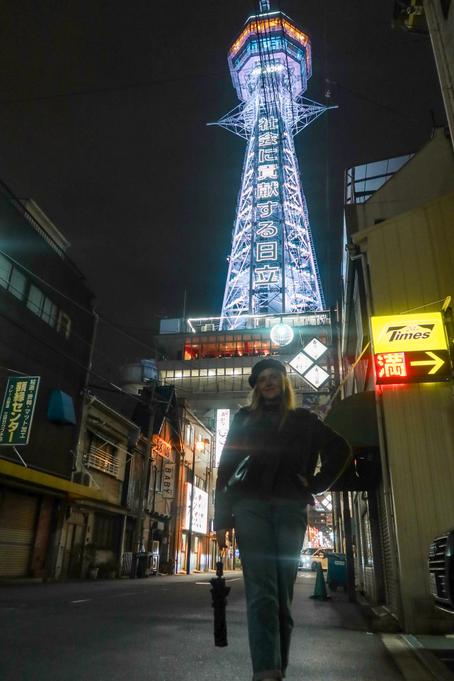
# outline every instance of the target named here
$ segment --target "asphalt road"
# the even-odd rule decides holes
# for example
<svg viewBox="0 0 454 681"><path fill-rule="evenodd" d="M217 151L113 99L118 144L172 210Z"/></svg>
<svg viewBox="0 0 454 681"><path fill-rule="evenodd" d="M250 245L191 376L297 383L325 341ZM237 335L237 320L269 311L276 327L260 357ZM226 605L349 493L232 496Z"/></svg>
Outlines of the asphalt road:
<svg viewBox="0 0 454 681"><path fill-rule="evenodd" d="M240 573L228 573L227 578L232 589L227 612L229 645L226 649L213 646L211 600L208 580L212 575L157 577L140 580L125 580L55 584L0 585L0 681L159 681L250 681L251 673L248 651L242 579ZM296 586L294 614L296 623L288 681L402 681L402 677L379 637L370 633L357 607L347 602L344 593L334 594L332 600L325 602L310 600L315 577L311 574L299 573Z"/></svg>

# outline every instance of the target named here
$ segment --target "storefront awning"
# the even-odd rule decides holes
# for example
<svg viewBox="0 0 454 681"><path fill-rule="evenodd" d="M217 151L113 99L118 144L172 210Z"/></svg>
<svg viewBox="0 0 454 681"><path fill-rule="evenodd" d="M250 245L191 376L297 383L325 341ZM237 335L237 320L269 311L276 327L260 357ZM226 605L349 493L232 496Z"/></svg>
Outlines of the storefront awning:
<svg viewBox="0 0 454 681"><path fill-rule="evenodd" d="M350 445L355 448L379 447L379 441L375 397L375 391L365 391L345 398L334 406L327 415L324 422L345 438Z"/></svg>
<svg viewBox="0 0 454 681"><path fill-rule="evenodd" d="M20 481L34 487L39 487L43 488L43 493L47 490L50 492L55 491L66 494L73 499L92 499L102 501L104 497L99 490L64 479L56 476L19 465L12 462L0 459L0 476Z"/></svg>

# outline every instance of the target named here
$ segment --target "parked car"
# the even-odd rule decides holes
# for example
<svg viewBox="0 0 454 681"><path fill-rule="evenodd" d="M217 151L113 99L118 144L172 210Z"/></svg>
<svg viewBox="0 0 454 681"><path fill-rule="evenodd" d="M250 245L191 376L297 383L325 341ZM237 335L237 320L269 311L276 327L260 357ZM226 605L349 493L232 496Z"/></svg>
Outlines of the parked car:
<svg viewBox="0 0 454 681"><path fill-rule="evenodd" d="M298 566L298 570L301 570L305 569L303 565L303 557L310 555L313 555L317 549L315 548L308 548L310 547L303 549L301 552Z"/></svg>
<svg viewBox="0 0 454 681"><path fill-rule="evenodd" d="M431 590L435 606L440 609L454 614L454 528L449 531L441 534L434 539L429 549L429 556L428 565Z"/></svg>
<svg viewBox="0 0 454 681"><path fill-rule="evenodd" d="M323 570L327 570L328 566L327 554L333 552L333 549L308 549L309 553L302 552L299 563L298 569L303 570L310 570L315 571L319 562L321 565Z"/></svg>

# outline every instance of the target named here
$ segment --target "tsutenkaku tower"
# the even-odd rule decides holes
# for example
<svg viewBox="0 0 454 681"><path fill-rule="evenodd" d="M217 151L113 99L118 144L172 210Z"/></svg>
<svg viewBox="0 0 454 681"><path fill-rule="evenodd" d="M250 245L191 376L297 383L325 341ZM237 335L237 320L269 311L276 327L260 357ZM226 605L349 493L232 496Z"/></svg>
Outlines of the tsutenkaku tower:
<svg viewBox="0 0 454 681"><path fill-rule="evenodd" d="M302 188L293 140L294 136L329 108L303 97L311 71L311 44L309 38L282 12L270 12L269 0L261 0L259 14L248 19L242 32L229 51L228 60L232 79L241 104L215 123L246 139L247 144L222 310L222 329L245 327L244 315L296 313L324 309L324 299L311 234L306 203Z"/></svg>

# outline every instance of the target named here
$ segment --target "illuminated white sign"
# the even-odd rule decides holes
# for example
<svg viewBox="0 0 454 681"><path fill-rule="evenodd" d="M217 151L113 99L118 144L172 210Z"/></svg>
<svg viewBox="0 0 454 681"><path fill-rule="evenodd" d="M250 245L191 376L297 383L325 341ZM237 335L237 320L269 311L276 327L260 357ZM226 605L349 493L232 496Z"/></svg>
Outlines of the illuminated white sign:
<svg viewBox="0 0 454 681"><path fill-rule="evenodd" d="M175 477L175 464L171 462L164 461L162 469L162 496L165 498L171 499L174 497Z"/></svg>
<svg viewBox="0 0 454 681"><path fill-rule="evenodd" d="M282 346L289 345L287 344L291 343L294 337L294 332L291 326L287 324L277 324L272 327L270 334L270 337L273 343Z"/></svg>
<svg viewBox="0 0 454 681"><path fill-rule="evenodd" d="M327 348L324 344L322 344L318 339L314 338L304 347L304 352L308 355L314 360L316 360L323 355Z"/></svg>
<svg viewBox="0 0 454 681"><path fill-rule="evenodd" d="M279 284L279 279L280 267L273 267L266 265L255 269L255 283L257 286L271 284Z"/></svg>
<svg viewBox="0 0 454 681"><path fill-rule="evenodd" d="M259 221L258 224L257 235L263 238L270 238L276 236L278 232L277 226L275 225L273 221Z"/></svg>
<svg viewBox="0 0 454 681"><path fill-rule="evenodd" d="M279 185L278 181L273 181L266 182L260 182L257 186L257 191L256 193L257 199L262 199L279 198Z"/></svg>
<svg viewBox="0 0 454 681"><path fill-rule="evenodd" d="M258 203L256 207L257 209L257 213L259 218L269 218L276 210L279 204L276 202L269 201L265 203Z"/></svg>
<svg viewBox="0 0 454 681"><path fill-rule="evenodd" d="M219 466L219 462L221 455L227 436L230 424L230 409L217 409L216 418L216 466Z"/></svg>
<svg viewBox="0 0 454 681"><path fill-rule="evenodd" d="M313 363L311 359L302 352L299 352L288 364L297 372L302 375Z"/></svg>
<svg viewBox="0 0 454 681"><path fill-rule="evenodd" d="M259 151L259 163L266 163L273 162L278 160L278 147L271 147L273 148L261 149Z"/></svg>
<svg viewBox="0 0 454 681"><path fill-rule="evenodd" d="M322 368L316 365L314 365L311 369L304 374L303 378L312 386L317 389L329 378L329 374Z"/></svg>
<svg viewBox="0 0 454 681"><path fill-rule="evenodd" d="M204 534L207 534L208 508L208 494L203 490L195 486L192 504L192 523L191 528L193 532ZM185 483L185 513L183 523L183 529L188 530L190 525L191 509L191 499L192 487L191 483Z"/></svg>
<svg viewBox="0 0 454 681"><path fill-rule="evenodd" d="M277 260L277 241L264 241L256 243L256 261L259 262L267 260Z"/></svg>

